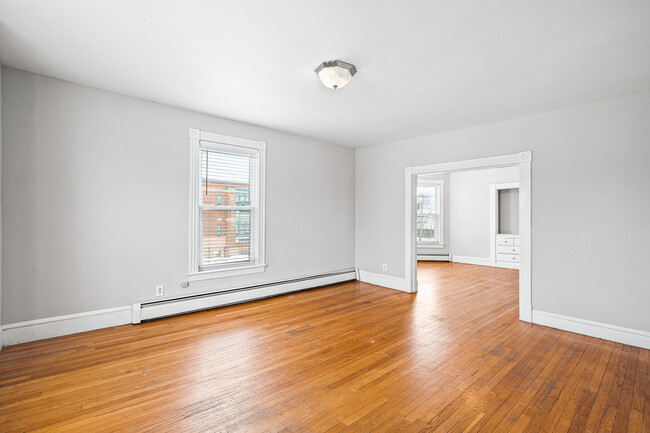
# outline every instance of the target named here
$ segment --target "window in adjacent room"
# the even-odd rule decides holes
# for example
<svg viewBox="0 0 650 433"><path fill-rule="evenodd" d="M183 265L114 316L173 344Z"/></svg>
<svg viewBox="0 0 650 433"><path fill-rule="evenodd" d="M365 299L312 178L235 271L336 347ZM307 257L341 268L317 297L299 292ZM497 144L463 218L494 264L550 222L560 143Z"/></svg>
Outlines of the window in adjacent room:
<svg viewBox="0 0 650 433"><path fill-rule="evenodd" d="M191 221L190 278L200 279L264 271L264 193L265 143L195 130L190 130L190 138L192 158L191 177Z"/></svg>
<svg viewBox="0 0 650 433"><path fill-rule="evenodd" d="M444 246L443 206L444 180L418 180L416 203L417 203L417 242L421 244L437 245Z"/></svg>

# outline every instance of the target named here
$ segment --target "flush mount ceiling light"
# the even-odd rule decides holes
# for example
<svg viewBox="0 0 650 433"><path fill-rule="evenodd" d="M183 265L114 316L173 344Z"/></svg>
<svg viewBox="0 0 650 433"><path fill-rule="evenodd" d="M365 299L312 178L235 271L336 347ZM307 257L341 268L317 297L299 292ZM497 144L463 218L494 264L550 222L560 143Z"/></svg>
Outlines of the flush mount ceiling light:
<svg viewBox="0 0 650 433"><path fill-rule="evenodd" d="M326 61L320 64L315 70L322 83L327 87L335 90L344 87L351 79L357 71L355 65L338 60L334 60L330 61Z"/></svg>

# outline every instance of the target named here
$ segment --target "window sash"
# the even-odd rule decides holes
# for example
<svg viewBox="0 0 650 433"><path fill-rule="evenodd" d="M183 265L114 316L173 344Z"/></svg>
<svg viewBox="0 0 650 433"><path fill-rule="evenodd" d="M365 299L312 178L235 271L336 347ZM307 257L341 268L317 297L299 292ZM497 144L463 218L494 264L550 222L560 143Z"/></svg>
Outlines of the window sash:
<svg viewBox="0 0 650 433"><path fill-rule="evenodd" d="M222 144L216 145L212 143L205 144L202 140L199 145L200 165L201 171L199 175L199 216L198 271L216 270L230 267L234 264L254 265L258 262L257 243L255 239L258 230L256 226L258 220L256 212L258 197L258 152L249 150L240 153L236 148L224 148ZM211 257L211 249L203 226L206 212L217 211L228 212L223 217L231 220L228 224L228 235L218 243L217 253L225 254L220 258ZM209 184L210 175L223 175L223 188L230 191L227 195L234 204L226 205L203 204L204 195L203 183ZM218 160L223 156L244 157L248 164L241 165L243 161L232 160L234 166L231 173L227 162ZM248 218L243 219L248 222L247 236L241 234L242 212L248 212ZM247 176L247 187L234 187L230 185L245 179L235 179L241 175ZM239 254L244 243L248 244L247 253ZM218 204L219 195L217 194L216 199Z"/></svg>
<svg viewBox="0 0 650 433"><path fill-rule="evenodd" d="M441 180L430 180L424 182L416 188L416 202L420 201L420 192L417 191L420 187L434 190L434 194L429 194L435 196L435 201L432 206L428 199L425 204L424 196L421 205L419 202L416 211L416 242L424 244L442 245L444 237L443 206L444 195L443 190L444 182ZM433 228L424 228L423 218L430 218L435 220ZM429 231L433 231L433 236L429 238Z"/></svg>
<svg viewBox="0 0 650 433"><path fill-rule="evenodd" d="M199 206L199 262L198 267L199 271L205 271L232 267L234 264L239 265L243 264L247 265L256 264L258 261L258 253L255 249L257 245L255 237L258 230L255 226L257 208L250 206ZM226 258L220 263L208 263L204 256L206 245L206 238L204 235L204 228L203 224L205 211L222 211L235 212L232 226L224 230L223 224L217 224L214 229L216 233L216 237L231 237L233 240L222 245L225 249L236 248L238 244L249 242L247 259L237 258ZM248 228L248 235L245 240L243 235L238 233L237 218L237 212L250 212Z"/></svg>
<svg viewBox="0 0 650 433"><path fill-rule="evenodd" d="M440 235L440 213L426 213L424 214L418 214L417 229L417 242L426 242L439 243ZM431 228L422 227L419 225L423 224L420 220L425 218L423 217L430 217L436 222L432 225L435 227ZM431 229L434 233L434 235L430 237L429 236L425 236L425 232L430 231Z"/></svg>

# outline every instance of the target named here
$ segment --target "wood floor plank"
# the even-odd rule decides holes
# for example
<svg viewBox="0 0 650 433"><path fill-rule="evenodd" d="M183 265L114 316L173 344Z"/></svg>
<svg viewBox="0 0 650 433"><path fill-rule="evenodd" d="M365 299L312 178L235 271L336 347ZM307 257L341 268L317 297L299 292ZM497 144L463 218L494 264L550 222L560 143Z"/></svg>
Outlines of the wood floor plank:
<svg viewBox="0 0 650 433"><path fill-rule="evenodd" d="M121 326L3 348L0 354L0 431L5 432L278 432L516 432L622 431L650 433L650 351L525 323L518 320L518 271L452 263L418 263L419 294L413 295L359 282L348 283L136 325Z"/></svg>
<svg viewBox="0 0 650 433"><path fill-rule="evenodd" d="M648 369L648 361L647 356L649 351L640 351L639 354L638 366L634 383L634 387L630 411L630 415L627 430L636 431L642 431L643 425L643 416L645 401L645 391L644 384L646 380Z"/></svg>

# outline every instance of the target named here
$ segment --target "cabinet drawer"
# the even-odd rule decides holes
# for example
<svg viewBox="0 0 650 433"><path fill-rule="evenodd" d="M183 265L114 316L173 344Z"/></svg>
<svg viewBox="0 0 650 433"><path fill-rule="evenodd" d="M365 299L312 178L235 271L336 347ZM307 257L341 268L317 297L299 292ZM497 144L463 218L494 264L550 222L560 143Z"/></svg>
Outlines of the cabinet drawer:
<svg viewBox="0 0 650 433"><path fill-rule="evenodd" d="M514 238L514 244L515 246L519 246L520 244L520 239L518 238Z"/></svg>
<svg viewBox="0 0 650 433"><path fill-rule="evenodd" d="M497 246L497 253L510 254L516 254L518 255L520 253L519 248L519 246L518 246L499 245L501 246Z"/></svg>
<svg viewBox="0 0 650 433"><path fill-rule="evenodd" d="M519 263L519 255L517 254L497 254L497 261L504 262Z"/></svg>
<svg viewBox="0 0 650 433"><path fill-rule="evenodd" d="M502 245L513 246L514 244L514 238L506 237L497 237L497 245Z"/></svg>

